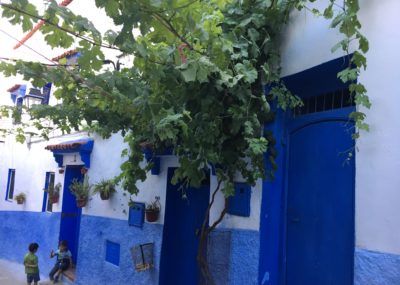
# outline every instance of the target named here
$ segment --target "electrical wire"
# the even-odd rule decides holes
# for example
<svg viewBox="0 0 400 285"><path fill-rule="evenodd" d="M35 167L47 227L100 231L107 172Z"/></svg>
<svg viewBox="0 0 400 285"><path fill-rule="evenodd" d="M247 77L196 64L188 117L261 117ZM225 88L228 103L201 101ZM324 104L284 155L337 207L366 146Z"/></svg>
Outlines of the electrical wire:
<svg viewBox="0 0 400 285"><path fill-rule="evenodd" d="M107 45L100 43L96 42L95 40L90 38L86 36L81 35L75 32L68 29L62 27L45 19L45 18L38 16L32 14L19 8L13 6L9 4L4 3L0 1L0 6L4 8L7 8L25 15L37 20L44 21L45 23L50 25L71 35L77 38L83 39L84 40L94 45L99 46L105 48L121 51L122 52L126 52L124 50L112 45ZM19 44L21 41L18 40Z"/></svg>
<svg viewBox="0 0 400 285"><path fill-rule="evenodd" d="M24 46L38 55L42 57L48 61L54 64L58 64L57 62L53 61L44 55L27 45L28 44L23 43L19 40L8 33L1 29L0 28L0 32L1 32L14 40L20 43Z"/></svg>

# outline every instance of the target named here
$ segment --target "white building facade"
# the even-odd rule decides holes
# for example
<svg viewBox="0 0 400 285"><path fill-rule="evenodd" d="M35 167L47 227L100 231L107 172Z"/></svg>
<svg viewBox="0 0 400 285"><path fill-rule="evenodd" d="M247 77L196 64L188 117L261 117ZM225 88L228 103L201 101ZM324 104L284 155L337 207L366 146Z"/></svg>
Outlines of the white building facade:
<svg viewBox="0 0 400 285"><path fill-rule="evenodd" d="M400 138L396 128L400 115L396 108L400 100L400 88L397 83L400 44L399 17L400 3L394 0L376 1L368 0L361 3L360 19L363 26L362 31L369 40L370 50L367 55L368 67L358 78L367 88L372 105L371 110L364 110L371 130L355 142L350 138L354 128L347 115L356 109L343 84L336 78L336 72L346 67L347 56L329 51L342 37L338 32L329 28L329 22L304 11L293 13L282 46L282 77L292 91L304 99L305 107L291 114L277 113L276 121L264 129L275 131L278 169L274 180L258 181L255 187L250 187L238 178L230 212L209 239L207 247L208 261L217 284L319 285L340 284L371 285L400 284L400 196L399 187L400 151L397 145ZM76 267L73 284L196 284L199 279L196 262L198 231L204 213L217 182L212 172L199 191L188 189L185 200L170 180L174 168L178 166L178 159L169 153L158 156L156 169L148 174L146 181L138 183L138 196L128 196L120 189L108 200L103 200L97 195L91 196L85 208L76 208L68 188L73 178L82 179L81 168L85 168L91 184L119 175L124 145L123 139L118 133L105 141L96 135L82 132L64 136L53 136L48 142L34 137L27 143L19 145L11 135L0 143L0 238L3 246L0 258L15 261L21 261L30 242L38 242L41 273L46 276L54 262L47 257L61 239L68 239ZM149 251L151 267L143 271L135 267L136 256L132 256L132 250L141 246ZM161 212L156 222L145 222L143 206L153 201L160 196ZM49 207L47 194L43 190L50 182L63 185L59 200ZM209 225L217 219L223 206L223 195L219 194L210 216ZM23 191L27 200L21 206L12 198ZM3 97L10 95L5 91L10 85L2 87ZM128 204L131 199L137 204Z"/></svg>

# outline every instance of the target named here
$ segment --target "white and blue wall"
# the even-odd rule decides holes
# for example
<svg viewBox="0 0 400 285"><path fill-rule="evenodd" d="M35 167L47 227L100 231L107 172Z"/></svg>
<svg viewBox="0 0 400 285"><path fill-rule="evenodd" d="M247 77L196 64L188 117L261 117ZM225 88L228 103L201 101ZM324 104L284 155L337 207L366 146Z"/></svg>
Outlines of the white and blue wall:
<svg viewBox="0 0 400 285"><path fill-rule="evenodd" d="M365 85L372 103L372 110L364 110L371 129L369 133L363 132L357 143L357 151L355 157L355 228L354 285L400 284L400 199L398 171L400 167L400 137L397 126L400 116L398 111L400 88L397 82L400 75L396 64L400 61L400 32L394 28L400 25L398 14L400 3L396 0L375 1L368 0L361 3L360 19L363 25L363 31L370 43L370 50L367 55L368 68L360 74L359 80ZM97 196L93 196L81 214L76 284L159 284L165 215L168 208L174 205L167 205L167 184L168 168L178 166L178 160L172 156L162 156L159 175L148 175L148 179L139 185L140 192L133 200L146 203L159 196L162 207L159 220L155 223L144 223L143 228L128 226L129 198L120 190L108 201L103 201ZM21 262L30 242L37 241L40 246L38 254L42 273L46 275L53 264L47 254L57 246L60 229L62 195L59 203L53 205L53 212L42 212L45 178L46 172L55 172L55 181L64 184L64 174L58 173L58 167L51 152L44 149L46 145L87 137L84 132L68 136L52 138L50 142L33 139L28 145L15 143L14 137L8 137L0 146L0 238L2 244L0 258ZM251 189L249 214L242 216L228 214L218 228L211 235L208 244L208 260L212 268L212 273L219 284L277 284L273 276L259 270L265 265L259 264L260 248L267 243L266 252L278 260L281 241L275 230L280 228L279 219L275 219L268 229L260 231L260 217L267 220L279 211L285 201L278 191L271 193L272 200L266 200L264 193L271 190L271 181L260 181ZM329 22L305 12L294 12L291 17L282 46L283 76L290 76L344 55L339 51L332 54L329 50L342 38L338 32L329 28ZM117 175L122 161L120 154L124 146L121 136L116 135L107 140L94 136L94 147L91 154L91 165L88 173L91 184ZM154 268L144 272L135 272L129 250L133 245L154 242ZM5 200L9 169L15 169L15 193L25 192L27 196L26 204L21 205ZM107 242L119 245L118 266L106 261ZM210 225L217 219L223 206L223 196L218 193L215 206L210 215ZM64 165L83 165L78 154L64 155ZM283 178L277 174L274 187L283 188L279 183ZM210 177L211 192L216 186L215 176ZM285 161L278 157L277 164L284 165ZM282 126L276 125L278 133ZM281 265L277 261L276 270Z"/></svg>
<svg viewBox="0 0 400 285"><path fill-rule="evenodd" d="M111 280L115 284L158 284L159 278L165 213L171 205L166 204L168 168L179 166L176 157L168 155L161 158L160 171L158 175L149 174L146 181L139 184L140 193L136 196L125 195L121 189L108 201L103 201L97 196L92 196L82 211L79 229L79 246L76 270L76 284L110 284ZM0 258L16 261L21 261L30 242L38 242L40 246L38 254L42 274L46 275L54 262L47 257L51 249L56 249L60 234L60 223L63 213L62 207L63 195L60 196L59 203L53 204L53 212L42 211L46 172L55 172L55 183L59 182L63 184L66 172L58 173L59 166L56 162L51 151L45 150L45 146L87 138L87 134L79 133L72 135L52 138L49 142L34 138L29 144L20 144L15 142L13 137L8 137L5 143L1 144L0 187L2 195L6 195L8 169L15 169L15 195L22 191L28 196L24 205L18 205L16 201L0 199L0 219L5 221L0 228L0 239L4 242ZM217 280L221 280L221 284L257 284L259 244L259 220L261 200L261 181L251 191L248 211L245 217L228 214L218 229L213 233L209 243L209 261L213 268L213 274ZM94 136L94 146L91 154L90 167L87 174L92 184L113 177L119 173L119 165L124 161L120 154L125 145L121 136L115 135L106 141ZM135 202L150 203L156 196L160 196L161 210L159 220L155 223L144 223L142 227L129 226L128 217L129 211L128 202L131 197ZM133 246L154 242L154 266L151 270L143 272L135 272L130 250ZM117 265L106 261L107 241L120 246ZM63 167L83 164L79 153L68 153L63 156ZM210 223L214 222L222 209L223 198L220 194L215 201L216 208L211 212ZM217 186L215 176L210 176L210 190ZM176 256L164 257L172 264Z"/></svg>
<svg viewBox="0 0 400 285"><path fill-rule="evenodd" d="M400 102L400 88L397 81L400 74L398 69L400 42L400 31L396 28L400 23L397 11L400 9L400 4L397 0L374 1L361 1L360 20L362 24L362 31L369 41L370 49L367 55L368 67L360 73L359 79L366 87L372 106L370 110L361 110L367 114L366 120L370 127L370 132L362 132L361 137L356 143L355 164L355 239L354 284L358 285L371 284L400 284L400 225L398 201L400 201L400 194L399 190L400 182L398 172L400 168L399 160L400 154L399 146L400 136L398 130L398 123L400 119L400 114L397 109ZM337 58L343 56L340 50L333 53L329 51L342 37L337 31L330 29L329 22L304 11L293 13L287 29L285 39L282 46L283 76L289 76ZM326 7L327 3L319 3L317 8Z"/></svg>

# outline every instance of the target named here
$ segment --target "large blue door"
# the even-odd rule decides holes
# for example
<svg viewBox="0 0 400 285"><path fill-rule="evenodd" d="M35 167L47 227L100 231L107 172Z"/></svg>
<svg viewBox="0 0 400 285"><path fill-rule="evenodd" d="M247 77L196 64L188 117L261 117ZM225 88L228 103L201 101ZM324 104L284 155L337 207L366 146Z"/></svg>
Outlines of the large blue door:
<svg viewBox="0 0 400 285"><path fill-rule="evenodd" d="M181 185L172 185L170 182L174 172L174 168L168 168L166 207L163 236L160 276L160 285L194 285L199 284L200 276L196 260L199 237L199 233L209 201L209 194L210 190L209 181L207 181L199 188L188 188L183 191L187 197L183 200L183 193L180 189Z"/></svg>
<svg viewBox="0 0 400 285"><path fill-rule="evenodd" d="M354 226L354 157L347 160L349 153L353 152L354 141L350 138L355 126L349 122L345 109L303 116L293 121L289 133L287 196L286 247L286 272L285 276L287 285L348 285L353 284Z"/></svg>
<svg viewBox="0 0 400 285"><path fill-rule="evenodd" d="M71 252L73 261L76 265L77 256L78 252L79 236L79 230L81 213L81 209L76 206L76 201L75 197L69 190L69 186L74 178L82 181L81 166L67 166L65 173L62 207L61 217L60 232L60 240L67 240L69 249Z"/></svg>

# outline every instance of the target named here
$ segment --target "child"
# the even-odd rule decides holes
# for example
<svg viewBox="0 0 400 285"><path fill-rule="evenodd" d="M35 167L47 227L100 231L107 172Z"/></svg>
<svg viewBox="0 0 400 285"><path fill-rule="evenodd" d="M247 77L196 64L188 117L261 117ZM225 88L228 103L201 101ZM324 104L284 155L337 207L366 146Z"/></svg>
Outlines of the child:
<svg viewBox="0 0 400 285"><path fill-rule="evenodd" d="M51 259L52 258L57 255L57 259L56 263L53 268L49 274L50 280L51 280L55 283L58 282L59 277L62 272L68 269L71 264L72 264L71 253L68 249L68 245L66 240L61 240L63 241L60 241L58 250L55 252L52 250L50 254Z"/></svg>
<svg viewBox="0 0 400 285"><path fill-rule="evenodd" d="M31 243L29 246L29 252L25 255L24 260L25 272L27 275L27 284L30 285L33 281L35 285L37 285L39 280L40 280L38 262L38 257L34 254L37 252L39 245L36 243Z"/></svg>

